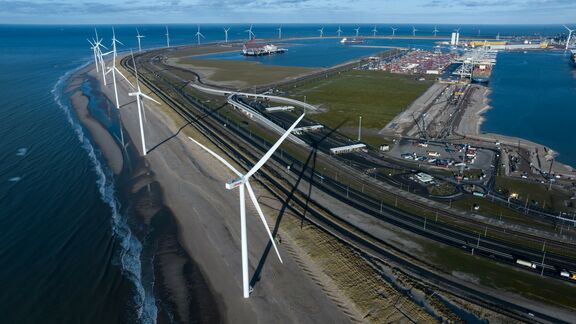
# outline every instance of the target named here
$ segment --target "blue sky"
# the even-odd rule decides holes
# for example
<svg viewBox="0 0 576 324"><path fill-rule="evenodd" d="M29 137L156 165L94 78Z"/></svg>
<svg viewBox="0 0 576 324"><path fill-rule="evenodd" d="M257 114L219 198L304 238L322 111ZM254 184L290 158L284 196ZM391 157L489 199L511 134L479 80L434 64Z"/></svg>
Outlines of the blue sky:
<svg viewBox="0 0 576 324"><path fill-rule="evenodd" d="M458 1L440 0L356 0L340 1L318 0L220 0L210 1L188 0L130 0L126 1L100 0L73 1L67 0L0 0L0 23L67 23L71 24L84 23L90 24L101 23L111 24L130 23L301 23L321 22L326 23L397 23L476 24L543 24L576 23L576 0L462 0Z"/></svg>

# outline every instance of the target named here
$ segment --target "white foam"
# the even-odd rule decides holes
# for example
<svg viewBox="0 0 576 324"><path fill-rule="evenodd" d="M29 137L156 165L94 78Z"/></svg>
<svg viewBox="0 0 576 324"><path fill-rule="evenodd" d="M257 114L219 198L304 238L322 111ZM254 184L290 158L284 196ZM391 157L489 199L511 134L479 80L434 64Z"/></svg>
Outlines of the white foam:
<svg viewBox="0 0 576 324"><path fill-rule="evenodd" d="M96 152L88 137L85 134L81 125L72 113L70 107L62 101L62 96L64 87L71 74L91 63L87 63L75 70L69 71L60 78L54 87L52 91L56 102L65 114L70 124L75 132L82 147L87 153L93 165L93 169L97 177L97 184L102 200L110 206L112 217L111 222L113 234L119 241L121 249L112 262L120 267L124 276L128 278L135 286L136 293L133 300L137 315L137 323L156 323L157 311L153 291L145 291L141 279L141 263L140 258L142 250L142 245L132 234L125 218L120 213L120 205L115 194L115 188L112 174L105 164L100 161Z"/></svg>
<svg viewBox="0 0 576 324"><path fill-rule="evenodd" d="M10 182L18 182L23 178L19 176L15 177L13 177L8 180Z"/></svg>
<svg viewBox="0 0 576 324"><path fill-rule="evenodd" d="M24 147L25 148L19 148L17 151L16 155L19 156L25 156L27 154L28 150L28 149Z"/></svg>

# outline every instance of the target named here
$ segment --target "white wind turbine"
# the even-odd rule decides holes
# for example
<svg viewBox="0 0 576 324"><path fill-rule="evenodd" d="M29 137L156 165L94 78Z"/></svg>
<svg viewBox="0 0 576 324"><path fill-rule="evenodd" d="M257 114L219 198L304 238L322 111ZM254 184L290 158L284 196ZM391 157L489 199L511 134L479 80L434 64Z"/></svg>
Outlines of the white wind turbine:
<svg viewBox="0 0 576 324"><path fill-rule="evenodd" d="M281 39L282 37L282 28L281 26L277 29L278 33L278 39Z"/></svg>
<svg viewBox="0 0 576 324"><path fill-rule="evenodd" d="M416 32L418 31L413 25L412 32L414 38L416 36Z"/></svg>
<svg viewBox="0 0 576 324"><path fill-rule="evenodd" d="M395 34L395 33L398 28L390 27L392 31L392 35L394 38Z"/></svg>
<svg viewBox="0 0 576 324"><path fill-rule="evenodd" d="M375 25L372 31L373 33L373 37L376 37L376 35L378 31L376 26Z"/></svg>
<svg viewBox="0 0 576 324"><path fill-rule="evenodd" d="M354 29L356 33L356 37L360 36L359 35L359 33L360 27L358 27Z"/></svg>
<svg viewBox="0 0 576 324"><path fill-rule="evenodd" d="M95 43L94 43L88 39L87 40L91 46L91 48L93 51L94 60L96 71L97 72L99 72L99 56L98 52L99 48L97 47Z"/></svg>
<svg viewBox="0 0 576 324"><path fill-rule="evenodd" d="M223 28L225 35L225 43L228 43L228 32L230 29L230 27L226 28Z"/></svg>
<svg viewBox="0 0 576 324"><path fill-rule="evenodd" d="M324 34L324 27L321 28L317 30L320 32L320 38L322 38Z"/></svg>
<svg viewBox="0 0 576 324"><path fill-rule="evenodd" d="M170 38L169 31L167 26L165 26L166 31L165 35L166 37L167 47L170 47Z"/></svg>
<svg viewBox="0 0 576 324"><path fill-rule="evenodd" d="M246 227L246 222L245 189L247 190L250 198L258 213L272 244L281 263L283 263L278 250L263 213L259 205L255 194L249 182L249 178L259 170L273 154L275 151L290 134L297 125L303 118L305 114L302 114L258 162L244 175L224 159L197 141L189 137L189 139L201 147L226 166L239 177L237 179L227 182L225 186L228 191L239 187L240 211L241 235L242 267L243 291L244 298L248 298L251 290L249 286L247 238Z"/></svg>
<svg viewBox="0 0 576 324"><path fill-rule="evenodd" d="M338 26L337 34L339 38L340 36L341 38L341 35L343 31L342 31L340 26Z"/></svg>
<svg viewBox="0 0 576 324"><path fill-rule="evenodd" d="M203 34L200 31L200 26L198 25L197 33L195 35L196 39L197 37L198 46L199 46L201 42L201 38L205 38Z"/></svg>
<svg viewBox="0 0 576 324"><path fill-rule="evenodd" d="M565 51L566 50L568 50L570 43L572 34L574 30L569 28L565 25L563 25L569 32L568 37L566 43Z"/></svg>
<svg viewBox="0 0 576 324"><path fill-rule="evenodd" d="M433 31L434 35L434 37L437 37L437 33L440 31L436 28L438 27L436 25Z"/></svg>
<svg viewBox="0 0 576 324"><path fill-rule="evenodd" d="M138 43L138 49L140 53L141 51L141 38L144 38L145 36L139 34L138 28L136 28L137 32L137 36L136 36Z"/></svg>
<svg viewBox="0 0 576 324"><path fill-rule="evenodd" d="M99 48L109 49L103 45L102 44L103 39L98 36L97 30L96 28L94 29L95 33L95 39L93 39L93 45L95 53L94 53L99 64L102 75L104 85L106 85L105 70L105 63L103 57L105 55L111 54L113 52L102 53L102 50ZM98 73L98 67L96 64L96 70Z"/></svg>
<svg viewBox="0 0 576 324"><path fill-rule="evenodd" d="M118 96L117 84L116 77L116 73L120 74L132 87L132 85L130 82L121 72L116 66L117 49L116 46L117 43L123 45L121 42L116 39L115 34L114 28L112 28L113 32L112 41L112 67L108 67L108 71L105 73L107 74L111 72L112 74L114 90L116 103L116 108L118 109L120 108Z"/></svg>
<svg viewBox="0 0 576 324"><path fill-rule="evenodd" d="M136 92L129 93L129 96L134 96L136 97L138 113L142 148L143 156L147 155L145 139L144 130L142 116L144 112L144 104L141 98L145 98L154 102L160 105L160 103L142 92L140 87L139 82L136 64L132 54L133 67L134 67L136 82Z"/></svg>
<svg viewBox="0 0 576 324"><path fill-rule="evenodd" d="M250 28L244 31L247 32L249 37L248 36L248 40L253 40L251 39L255 38L255 35L252 30L253 26L254 25L250 25Z"/></svg>

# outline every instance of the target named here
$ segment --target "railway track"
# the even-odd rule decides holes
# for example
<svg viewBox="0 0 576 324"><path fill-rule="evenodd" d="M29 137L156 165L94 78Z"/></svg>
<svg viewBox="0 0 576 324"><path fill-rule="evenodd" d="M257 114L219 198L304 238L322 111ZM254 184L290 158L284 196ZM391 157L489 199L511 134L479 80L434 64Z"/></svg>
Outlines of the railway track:
<svg viewBox="0 0 576 324"><path fill-rule="evenodd" d="M453 292L458 291L461 298L477 303L479 302L489 308L508 315L517 319L539 319L558 322L558 319L545 314L539 314L519 305L508 302L452 280L405 259L390 251L393 247L331 214L320 206L310 202L299 194L294 194L289 185L278 180L282 175L272 168L265 168L260 176L266 181L261 181L273 194L284 201L287 195L298 207L306 209L307 220L315 224L320 228L373 258L392 261L418 277L423 281L441 290ZM212 112L198 102L185 97L180 91L180 95L187 103L186 105L174 99L172 95L166 93L145 77L142 80L144 84L167 103L178 114L210 139L214 144L222 149L230 158L243 165L259 156L266 148L241 134L236 133L229 127L222 129L221 124L209 117L214 117ZM131 70L131 66L123 59L121 63L126 69ZM305 175L306 169L301 169L301 179L310 180ZM288 205L289 209L300 212L296 207ZM430 231L426 233L418 233L425 236L434 234ZM283 161L274 156L276 163ZM528 313L533 313L536 317L529 317ZM156 75L154 71L147 72Z"/></svg>

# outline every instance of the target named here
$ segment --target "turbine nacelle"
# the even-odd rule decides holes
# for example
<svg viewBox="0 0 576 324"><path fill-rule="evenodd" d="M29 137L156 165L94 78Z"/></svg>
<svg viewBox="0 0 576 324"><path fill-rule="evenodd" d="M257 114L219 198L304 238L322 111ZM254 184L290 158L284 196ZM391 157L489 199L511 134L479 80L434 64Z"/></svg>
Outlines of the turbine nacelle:
<svg viewBox="0 0 576 324"><path fill-rule="evenodd" d="M232 190L241 186L245 183L245 181L244 177L241 177L234 180L230 181L225 184L226 189L231 190Z"/></svg>

